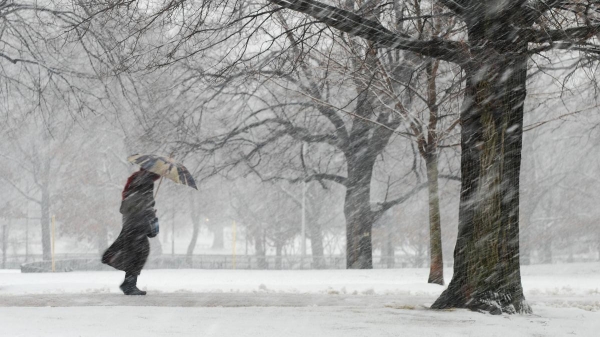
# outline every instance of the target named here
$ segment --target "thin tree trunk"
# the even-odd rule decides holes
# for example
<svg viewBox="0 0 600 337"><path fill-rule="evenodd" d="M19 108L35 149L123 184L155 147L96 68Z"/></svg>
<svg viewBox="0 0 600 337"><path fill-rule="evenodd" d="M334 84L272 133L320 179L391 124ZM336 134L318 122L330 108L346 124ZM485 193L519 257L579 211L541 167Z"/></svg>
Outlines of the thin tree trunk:
<svg viewBox="0 0 600 337"><path fill-rule="evenodd" d="M51 259L51 248L50 225L50 195L49 188L45 182L42 186L41 213L40 223L42 236L41 235L42 247L42 252L43 260L47 261Z"/></svg>
<svg viewBox="0 0 600 337"><path fill-rule="evenodd" d="M374 219L370 204L370 187L372 172L372 166L369 162L362 165L356 165L352 171L349 164L349 177L347 187L344 207L344 211L346 219L346 230L347 242L346 249L347 269L373 269L372 256L372 238L371 236Z"/></svg>
<svg viewBox="0 0 600 337"><path fill-rule="evenodd" d="M255 255L257 259L257 264L259 269L267 269L268 267L266 260L266 253L264 241L264 237L261 232L260 230L256 230L256 232L254 236L255 250Z"/></svg>
<svg viewBox="0 0 600 337"><path fill-rule="evenodd" d="M29 204L27 204L26 218L26 222L25 227L26 225L25 234L25 262L28 262L29 260Z"/></svg>
<svg viewBox="0 0 600 337"><path fill-rule="evenodd" d="M324 249L323 246L323 238L321 225L316 221L311 221L309 228L310 234L309 232L311 243L311 250L313 261L313 269L319 269L323 268Z"/></svg>
<svg viewBox="0 0 600 337"><path fill-rule="evenodd" d="M415 261L413 267L415 268L419 268L423 267L424 261L425 263L426 258L429 259L429 250L424 247L424 243L427 239L424 239L424 235L419 235L419 239L417 249L415 256Z"/></svg>
<svg viewBox="0 0 600 337"><path fill-rule="evenodd" d="M448 287L431 307L436 309L456 307L466 307L497 313L532 312L525 300L521 283L519 256L519 180L522 143L523 109L526 93L527 58L526 54L527 44L515 39L491 46L486 43L487 34L496 34L495 30L487 33L487 27L495 27L491 22L481 22L469 30L469 38L473 55L470 66L465 69L467 77L465 101L461 115L462 130L461 139L461 175L462 181L459 211L459 231L454 256L454 275Z"/></svg>
<svg viewBox="0 0 600 337"><path fill-rule="evenodd" d="M8 244L8 232L7 228L8 226L9 225L6 224L2 225L2 269L6 269L7 252Z"/></svg>
<svg viewBox="0 0 600 337"><path fill-rule="evenodd" d="M211 231L213 232L214 236L212 245L211 249L216 250L220 250L224 248L224 237L223 228L222 224L218 223L211 223Z"/></svg>
<svg viewBox="0 0 600 337"><path fill-rule="evenodd" d="M436 80L439 67L439 61L430 60L427 66L427 77L428 91L427 95L429 114L429 123L427 129L427 143L424 142L425 137L422 137L419 148L421 153L425 160L427 173L428 192L429 202L429 254L430 270L428 283L444 285L443 268L443 252L441 232L441 221L439 199L438 176L438 137L437 128L439 112L437 97L437 89ZM440 24L439 20L435 20L435 35L440 31ZM434 7L434 11L437 15L442 11L437 3Z"/></svg>
<svg viewBox="0 0 600 337"><path fill-rule="evenodd" d="M188 262L188 264L191 264L192 260L193 253L196 245L200 229L200 217L196 212L192 212L193 230L191 239L187 249L186 258Z"/></svg>
<svg viewBox="0 0 600 337"><path fill-rule="evenodd" d="M276 246L276 254L275 265L275 269L280 270L282 269L282 251L283 245L281 242L277 242L275 246Z"/></svg>
<svg viewBox="0 0 600 337"><path fill-rule="evenodd" d="M430 243L430 272L429 274L428 283L444 285L443 265L443 256L442 245L440 212L438 184L438 159L437 152L433 150L427 152L426 164L428 183L429 205Z"/></svg>
<svg viewBox="0 0 600 337"><path fill-rule="evenodd" d="M393 235L391 228L391 224L387 224L386 227L386 231L387 233L385 241L385 252L384 256L386 257L386 266L389 270L390 269L395 267L395 251Z"/></svg>

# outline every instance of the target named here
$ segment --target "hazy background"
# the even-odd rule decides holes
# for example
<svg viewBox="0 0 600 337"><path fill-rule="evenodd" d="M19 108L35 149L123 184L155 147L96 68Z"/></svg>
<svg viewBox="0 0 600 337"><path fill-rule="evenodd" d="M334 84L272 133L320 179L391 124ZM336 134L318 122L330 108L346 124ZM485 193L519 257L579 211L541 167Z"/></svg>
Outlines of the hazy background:
<svg viewBox="0 0 600 337"><path fill-rule="evenodd" d="M169 32L150 30L138 40L152 43L119 50L123 59L110 59L100 43L66 37L60 20L46 22L24 17L24 22L37 29L38 39L8 34L2 47L19 53L27 43L44 67L35 64L2 62L0 157L0 240L2 267L16 268L20 263L42 259L42 227L49 228L53 216L56 221L56 253L63 257L100 256L121 230L120 195L128 176L137 169L125 160L136 152L169 155L184 163L197 179L199 192L164 181L156 202L161 228L159 236L152 240L152 254L201 255L206 254L233 255L233 223L236 227L235 255L301 256L302 199L305 195L307 254L339 258L345 251L344 187L329 180L307 182L304 188L300 178L308 171L344 176L347 168L341 153L325 143L306 144L289 136L268 141L277 129L250 130L234 142L219 143L241 128L281 114L318 133L331 134L333 130L314 109L316 105L333 107L345 123L352 124L349 114L357 94L349 77L348 51L334 43L320 42L314 46L330 50L327 68L321 66L317 52L306 61L327 88L327 103L301 92L306 79L289 59L293 53L285 41L266 45L269 31L248 37L248 59L233 61L242 48L237 42L190 53L193 43L183 45L181 61L159 65L149 46L170 37ZM564 67L576 61L573 53L555 52L551 64L545 57L533 57L536 67L529 80L521 179L522 262L526 264L600 260L600 175L600 123L595 88L597 73L594 67ZM372 229L376 267L427 267L429 239L427 189L422 190L385 212ZM400 125L376 161L371 186L371 204L375 210L381 202L405 195L425 181L425 163L415 150L414 138L405 134L409 128ZM450 266L456 237L459 184L457 180L440 178L440 201L444 262ZM440 175L459 177L458 126L449 132L440 149ZM448 128L456 119L461 102L460 83L441 109L449 116L441 125ZM108 19L96 39L112 42L129 31L116 28L121 17ZM461 72L443 65L438 81L439 89L450 88ZM409 110L427 117L422 104L415 100ZM282 77L264 77L269 71L282 71ZM135 51L142 57L126 58ZM385 98L379 99L382 107L389 103ZM264 28L278 26L274 21ZM259 148L253 157L245 156Z"/></svg>

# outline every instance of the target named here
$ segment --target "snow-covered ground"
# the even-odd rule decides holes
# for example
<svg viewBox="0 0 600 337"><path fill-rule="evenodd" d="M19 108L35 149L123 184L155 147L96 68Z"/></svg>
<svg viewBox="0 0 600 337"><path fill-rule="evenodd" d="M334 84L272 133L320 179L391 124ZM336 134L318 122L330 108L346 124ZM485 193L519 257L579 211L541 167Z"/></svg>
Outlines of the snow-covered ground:
<svg viewBox="0 0 600 337"><path fill-rule="evenodd" d="M598 336L600 329L600 263L524 266L522 270L525 295L535 311L533 315L494 316L462 310L434 311L426 309L445 288L426 284L427 269L286 271L208 270L150 270L142 272L138 285L150 293L144 297L128 297L121 295L118 286L123 276L123 272L82 272L47 274L24 274L14 271L0 271L0 336L283 336L494 336ZM452 270L446 270L447 279Z"/></svg>

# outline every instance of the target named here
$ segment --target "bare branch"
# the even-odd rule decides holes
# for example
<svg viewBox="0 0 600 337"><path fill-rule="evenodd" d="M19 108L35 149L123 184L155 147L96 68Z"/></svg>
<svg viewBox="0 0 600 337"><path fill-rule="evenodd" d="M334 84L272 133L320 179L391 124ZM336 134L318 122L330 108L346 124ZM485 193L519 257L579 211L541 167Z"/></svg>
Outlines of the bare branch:
<svg viewBox="0 0 600 337"><path fill-rule="evenodd" d="M25 192L22 190L15 184L10 180L4 177L2 177L5 181L11 185L15 190L25 198L38 204L41 204L41 201L30 196Z"/></svg>
<svg viewBox="0 0 600 337"><path fill-rule="evenodd" d="M428 186L427 181L416 186L412 190L398 198L386 202L378 203L379 209L373 213L376 220L379 218L388 210L393 207L406 201L413 196Z"/></svg>
<svg viewBox="0 0 600 337"><path fill-rule="evenodd" d="M595 25L593 26L586 26L563 29L543 31L532 29L527 32L529 42L535 43L556 42L560 41L577 42L582 42L593 37L600 32L600 25Z"/></svg>
<svg viewBox="0 0 600 337"><path fill-rule="evenodd" d="M330 26L354 36L361 37L373 42L376 47L384 47L411 51L416 52L425 56L432 57L459 64L464 63L468 58L461 43L437 38L426 41L415 39L407 35L393 32L389 30L376 21L370 20L356 14L336 7L323 4L315 0L269 0L269 1L282 7L307 14Z"/></svg>
<svg viewBox="0 0 600 337"><path fill-rule="evenodd" d="M464 14L465 11L467 7L466 1L464 0L439 0L439 2L457 14L460 15Z"/></svg>
<svg viewBox="0 0 600 337"><path fill-rule="evenodd" d="M303 178L298 178L290 180L290 182L295 183L297 183L303 181L307 182L314 181L319 181L326 180L335 182L341 185L346 186L347 178L342 176L331 174L321 173L317 173Z"/></svg>
<svg viewBox="0 0 600 337"><path fill-rule="evenodd" d="M439 176L440 179L444 179L456 181L461 181L461 178L459 176L449 175L442 175L444 174L440 175Z"/></svg>

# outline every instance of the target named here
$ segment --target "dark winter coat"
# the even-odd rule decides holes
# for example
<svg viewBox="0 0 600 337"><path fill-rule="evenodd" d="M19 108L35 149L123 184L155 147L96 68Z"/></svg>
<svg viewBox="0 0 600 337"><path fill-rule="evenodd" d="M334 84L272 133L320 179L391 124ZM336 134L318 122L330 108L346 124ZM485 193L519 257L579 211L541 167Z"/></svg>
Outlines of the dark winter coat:
<svg viewBox="0 0 600 337"><path fill-rule="evenodd" d="M123 214L123 226L120 234L116 240L107 250L103 255L102 262L115 268L134 275L139 275L148 257L150 251L150 247L148 237L151 233L151 224L157 220L155 216L153 190L153 179L142 176L138 178L130 188L126 187L126 192L119 211Z"/></svg>

